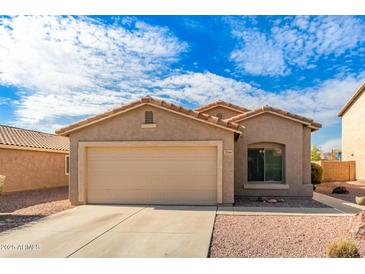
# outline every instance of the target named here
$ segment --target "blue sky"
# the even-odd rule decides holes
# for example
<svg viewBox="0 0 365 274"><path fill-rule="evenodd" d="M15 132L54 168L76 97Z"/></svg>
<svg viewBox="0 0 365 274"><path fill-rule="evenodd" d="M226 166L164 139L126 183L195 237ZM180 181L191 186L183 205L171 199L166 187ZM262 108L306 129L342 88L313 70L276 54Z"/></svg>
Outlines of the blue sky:
<svg viewBox="0 0 365 274"><path fill-rule="evenodd" d="M146 95L163 98L190 108L194 108L218 99L225 100L251 109L267 104L312 118L323 124L323 128L312 135L312 142L327 150L340 145L341 125L337 113L365 78L365 17L360 16L113 16L71 17L37 16L23 16L11 17L5 16L0 18L0 123L51 132L59 127Z"/></svg>

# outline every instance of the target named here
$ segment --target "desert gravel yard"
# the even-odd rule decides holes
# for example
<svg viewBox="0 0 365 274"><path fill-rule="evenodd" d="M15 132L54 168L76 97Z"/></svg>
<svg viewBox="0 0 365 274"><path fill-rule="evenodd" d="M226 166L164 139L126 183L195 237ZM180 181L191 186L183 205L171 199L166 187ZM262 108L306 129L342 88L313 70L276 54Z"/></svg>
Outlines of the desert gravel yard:
<svg viewBox="0 0 365 274"><path fill-rule="evenodd" d="M39 219L52 214L71 208L68 198L68 187L48 189L14 193L7 194L0 196L0 233L4 231Z"/></svg>
<svg viewBox="0 0 365 274"><path fill-rule="evenodd" d="M214 228L210 251L210 257L252 258L293 257L326 257L326 250L327 246L339 240L347 239L351 239L348 229L351 217L346 216L336 217L312 216L237 216L217 215ZM361 256L365 258L365 241L354 241L359 249Z"/></svg>
<svg viewBox="0 0 365 274"><path fill-rule="evenodd" d="M355 198L355 196L365 196L365 181L356 181L352 182L323 182L320 184L316 185L316 192L327 195L353 203L356 203ZM333 188L337 187L341 187L340 186L346 187L346 189L350 192L347 194L333 194L332 192Z"/></svg>
<svg viewBox="0 0 365 274"><path fill-rule="evenodd" d="M301 200L295 199L285 199L281 202L269 203L271 202L264 201L260 202L256 200L242 199L236 199L235 202L235 206L250 207L282 207L289 208L293 207L302 208L329 208L328 206L316 201L312 199L305 199Z"/></svg>

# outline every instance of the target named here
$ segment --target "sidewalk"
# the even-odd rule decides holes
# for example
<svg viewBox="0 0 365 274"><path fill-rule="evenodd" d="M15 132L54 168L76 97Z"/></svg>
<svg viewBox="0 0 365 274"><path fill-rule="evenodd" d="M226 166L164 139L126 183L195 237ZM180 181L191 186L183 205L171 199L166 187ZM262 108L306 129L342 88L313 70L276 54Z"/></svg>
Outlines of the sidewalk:
<svg viewBox="0 0 365 274"><path fill-rule="evenodd" d="M334 208L344 213L351 214L355 214L363 210L365 210L365 206L358 205L354 203L352 203L339 199L323 194L315 192L313 192L313 199L321 203Z"/></svg>
<svg viewBox="0 0 365 274"><path fill-rule="evenodd" d="M313 194L313 199L325 205L329 206L329 208L316 208L294 207L254 207L232 206L219 206L217 212L218 215L251 215L255 216L259 215L282 216L352 216L360 211L365 210L365 206L362 206L326 195L315 192Z"/></svg>
<svg viewBox="0 0 365 274"><path fill-rule="evenodd" d="M220 215L244 215L249 216L247 215L255 216L259 215L282 216L351 216L354 214L344 213L344 212L331 207L332 208L310 208L288 207L233 207L235 206L226 207L218 207L217 214Z"/></svg>

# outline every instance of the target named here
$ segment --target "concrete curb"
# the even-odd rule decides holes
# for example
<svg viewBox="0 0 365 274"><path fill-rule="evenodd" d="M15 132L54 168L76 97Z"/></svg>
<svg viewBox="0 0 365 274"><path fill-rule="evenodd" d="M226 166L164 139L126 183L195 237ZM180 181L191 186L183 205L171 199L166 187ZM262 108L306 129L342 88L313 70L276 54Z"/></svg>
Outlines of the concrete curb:
<svg viewBox="0 0 365 274"><path fill-rule="evenodd" d="M217 211L217 215L249 215L256 216L260 215L267 216L271 215L272 216L340 216L338 217L345 216L353 216L353 213L345 213L334 208L311 208L289 207L286 208L282 207L224 207L219 207Z"/></svg>

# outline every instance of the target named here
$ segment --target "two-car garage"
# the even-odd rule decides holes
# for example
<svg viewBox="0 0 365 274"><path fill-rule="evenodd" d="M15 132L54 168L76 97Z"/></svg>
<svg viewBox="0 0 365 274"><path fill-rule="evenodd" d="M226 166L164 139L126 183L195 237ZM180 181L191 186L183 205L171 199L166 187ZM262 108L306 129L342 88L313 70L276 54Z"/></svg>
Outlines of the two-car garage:
<svg viewBox="0 0 365 274"><path fill-rule="evenodd" d="M235 142L242 132L240 125L224 121L215 117L193 111L150 97L144 97L142 99L60 129L57 133L70 138L70 199L72 204L120 204L183 205L211 205L234 202L234 146Z"/></svg>
<svg viewBox="0 0 365 274"><path fill-rule="evenodd" d="M196 142L170 142L124 143L86 143L83 147L85 160L83 161L84 181L86 195L85 200L90 203L143 204L217 204L217 188L221 183L221 176L218 150L220 150L219 142L211 142L207 144Z"/></svg>

